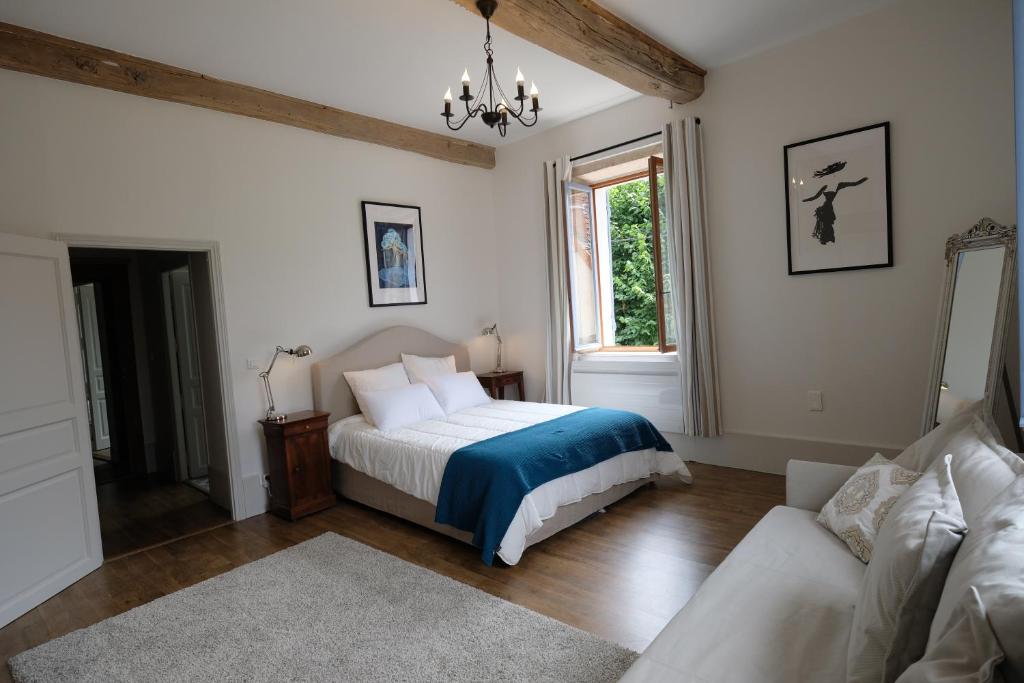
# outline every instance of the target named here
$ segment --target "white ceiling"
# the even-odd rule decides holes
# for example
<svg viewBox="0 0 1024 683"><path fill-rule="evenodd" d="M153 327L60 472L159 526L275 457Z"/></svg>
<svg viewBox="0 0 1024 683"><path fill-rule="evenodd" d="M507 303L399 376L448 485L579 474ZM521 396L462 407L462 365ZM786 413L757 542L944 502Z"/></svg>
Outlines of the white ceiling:
<svg viewBox="0 0 1024 683"><path fill-rule="evenodd" d="M483 70L483 19L445 0L0 0L0 20L273 91L437 132L449 133L440 114L444 90L450 86L457 95L461 70L467 66L476 84ZM702 66L717 66L875 8L891 0L602 0L606 6ZM491 145L507 143L635 97L634 91L496 28L493 43L496 67L506 89L511 91L516 66L541 89L542 122L530 130L511 125L504 140L477 119L454 135Z"/></svg>
<svg viewBox="0 0 1024 683"><path fill-rule="evenodd" d="M890 4L895 0L599 0L600 4L687 58L707 69L718 67L810 34Z"/></svg>

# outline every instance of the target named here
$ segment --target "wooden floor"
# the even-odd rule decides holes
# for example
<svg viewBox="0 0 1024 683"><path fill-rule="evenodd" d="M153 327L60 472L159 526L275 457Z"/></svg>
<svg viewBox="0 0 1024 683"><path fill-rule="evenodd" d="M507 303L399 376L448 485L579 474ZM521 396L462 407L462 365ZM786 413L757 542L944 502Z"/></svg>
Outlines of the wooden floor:
<svg viewBox="0 0 1024 683"><path fill-rule="evenodd" d="M336 532L641 652L732 548L767 511L784 501L783 477L691 463L694 485L660 481L656 487L644 487L619 503L527 550L516 567L486 567L475 549L393 517L347 501L293 524L265 514L114 560L0 631L0 661L72 630L83 627L328 531ZM0 681L10 680L7 666L0 667Z"/></svg>
<svg viewBox="0 0 1024 683"><path fill-rule="evenodd" d="M232 521L229 513L211 502L206 494L184 483L167 483L145 478L118 479L96 487L104 557L108 560L219 526Z"/></svg>

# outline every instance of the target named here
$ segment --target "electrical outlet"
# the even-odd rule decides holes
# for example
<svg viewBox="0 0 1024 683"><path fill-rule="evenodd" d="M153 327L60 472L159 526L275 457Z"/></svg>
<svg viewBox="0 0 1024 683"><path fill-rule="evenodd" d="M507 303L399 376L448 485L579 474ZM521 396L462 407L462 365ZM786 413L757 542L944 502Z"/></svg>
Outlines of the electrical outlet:
<svg viewBox="0 0 1024 683"><path fill-rule="evenodd" d="M270 489L270 479L269 475L264 475L264 476L261 482L263 488L269 491Z"/></svg>
<svg viewBox="0 0 1024 683"><path fill-rule="evenodd" d="M818 390L807 391L807 396L808 410L812 412L819 412L823 411L823 401L822 392Z"/></svg>
<svg viewBox="0 0 1024 683"><path fill-rule="evenodd" d="M259 369L259 365L257 361L253 359L246 359L246 366L248 370L255 370Z"/></svg>

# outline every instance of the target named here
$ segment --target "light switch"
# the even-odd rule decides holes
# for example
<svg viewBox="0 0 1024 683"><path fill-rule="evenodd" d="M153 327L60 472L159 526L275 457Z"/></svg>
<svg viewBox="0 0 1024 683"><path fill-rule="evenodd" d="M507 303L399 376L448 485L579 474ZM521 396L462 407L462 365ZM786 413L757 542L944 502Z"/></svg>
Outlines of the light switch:
<svg viewBox="0 0 1024 683"><path fill-rule="evenodd" d="M247 359L246 364L247 369L252 370L258 370L259 366L257 361L253 359Z"/></svg>
<svg viewBox="0 0 1024 683"><path fill-rule="evenodd" d="M818 390L812 390L807 392L807 396L808 410L812 412L819 412L823 411L823 405L822 392Z"/></svg>

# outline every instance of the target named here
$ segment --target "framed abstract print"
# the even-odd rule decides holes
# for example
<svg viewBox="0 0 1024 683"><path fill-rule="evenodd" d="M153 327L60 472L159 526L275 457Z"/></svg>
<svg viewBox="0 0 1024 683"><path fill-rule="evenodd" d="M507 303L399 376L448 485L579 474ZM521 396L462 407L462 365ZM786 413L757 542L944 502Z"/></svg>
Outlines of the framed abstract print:
<svg viewBox="0 0 1024 683"><path fill-rule="evenodd" d="M369 301L370 307L427 304L420 207L367 201L362 201L364 239Z"/></svg>
<svg viewBox="0 0 1024 683"><path fill-rule="evenodd" d="M885 267L893 265L889 147L889 123L886 122L788 145L784 149L787 220L788 271L790 275Z"/></svg>

